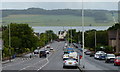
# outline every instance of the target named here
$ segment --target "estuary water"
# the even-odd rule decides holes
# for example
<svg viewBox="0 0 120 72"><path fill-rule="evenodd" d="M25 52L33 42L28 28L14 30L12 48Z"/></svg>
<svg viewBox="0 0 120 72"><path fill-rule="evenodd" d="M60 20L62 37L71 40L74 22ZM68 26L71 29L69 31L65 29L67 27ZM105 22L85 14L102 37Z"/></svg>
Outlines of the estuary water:
<svg viewBox="0 0 120 72"><path fill-rule="evenodd" d="M47 30L53 30L55 34L56 32L56 34L60 31L72 29L76 29L76 31L82 31L82 26L75 26L77 27L70 26L72 27L68 26L63 26L65 27L61 26L34 26L32 27L34 31L34 32L41 33L45 32ZM111 26L84 26L84 31L89 30L95 29L96 30L106 30Z"/></svg>

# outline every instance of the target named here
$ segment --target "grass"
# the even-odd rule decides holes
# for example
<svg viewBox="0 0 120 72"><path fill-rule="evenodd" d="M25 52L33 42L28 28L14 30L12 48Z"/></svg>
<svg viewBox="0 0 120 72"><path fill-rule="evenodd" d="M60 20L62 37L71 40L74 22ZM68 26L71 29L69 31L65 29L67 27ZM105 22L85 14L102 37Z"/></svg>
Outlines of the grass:
<svg viewBox="0 0 120 72"><path fill-rule="evenodd" d="M12 22L13 23L27 23L31 26L82 26L82 22L81 24L82 18L78 16L66 15L11 15L7 17L5 17L2 19L3 23L3 25L4 25L8 24ZM89 26L91 24L93 26L110 26L114 24L112 17L112 15L108 14L107 15L107 16L109 20L109 22L107 23L97 23L95 22L93 17L87 17L83 18L85 19L85 26Z"/></svg>

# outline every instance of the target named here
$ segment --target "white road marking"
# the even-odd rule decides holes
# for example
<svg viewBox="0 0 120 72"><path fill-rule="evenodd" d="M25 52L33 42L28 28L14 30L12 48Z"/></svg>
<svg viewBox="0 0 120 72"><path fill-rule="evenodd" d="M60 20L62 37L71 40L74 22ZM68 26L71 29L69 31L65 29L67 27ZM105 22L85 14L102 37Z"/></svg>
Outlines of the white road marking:
<svg viewBox="0 0 120 72"><path fill-rule="evenodd" d="M48 57L49 57L53 54L49 55L46 59L47 59L47 63L40 67L37 71L41 70L42 68L46 66L49 62ZM60 50L59 49L58 46L61 46L59 45L57 46L57 50L56 51Z"/></svg>
<svg viewBox="0 0 120 72"><path fill-rule="evenodd" d="M20 71L32 66L33 65L35 65L42 61L44 61L46 58L42 60L40 60L40 61L35 63L31 65L27 65L29 66L23 68L18 71Z"/></svg>
<svg viewBox="0 0 120 72"><path fill-rule="evenodd" d="M41 70L42 68L46 66L49 62L48 58L45 59L47 59L47 63L40 67L37 71Z"/></svg>
<svg viewBox="0 0 120 72"><path fill-rule="evenodd" d="M18 63L9 65L3 67L1 68L5 68L9 66L13 66L24 62L34 59L35 58L30 58L32 59L29 59L22 61ZM21 59L23 60L23 58Z"/></svg>

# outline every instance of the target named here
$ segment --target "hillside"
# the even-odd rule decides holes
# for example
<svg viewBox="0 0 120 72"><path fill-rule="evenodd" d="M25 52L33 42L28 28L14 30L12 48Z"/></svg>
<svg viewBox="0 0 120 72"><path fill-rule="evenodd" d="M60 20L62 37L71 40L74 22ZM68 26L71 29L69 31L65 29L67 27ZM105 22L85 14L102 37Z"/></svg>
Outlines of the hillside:
<svg viewBox="0 0 120 72"><path fill-rule="evenodd" d="M5 24L12 23L10 22L21 23L27 23L33 26L81 26L81 10L73 9L61 9L51 10L47 10L39 8L27 8L29 9L21 10L2 10L2 15L3 19L2 23ZM99 26L106 26L113 25L114 21L113 23L112 12L115 16L115 17L117 21L117 12L113 11L101 10L86 10L84 11L85 19L85 25L90 25L90 26L94 25Z"/></svg>

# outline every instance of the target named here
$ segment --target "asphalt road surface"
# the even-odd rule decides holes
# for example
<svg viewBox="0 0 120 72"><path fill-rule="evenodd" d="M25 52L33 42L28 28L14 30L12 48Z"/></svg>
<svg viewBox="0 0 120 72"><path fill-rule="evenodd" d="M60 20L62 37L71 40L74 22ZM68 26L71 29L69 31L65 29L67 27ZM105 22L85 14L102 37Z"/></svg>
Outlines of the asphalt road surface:
<svg viewBox="0 0 120 72"><path fill-rule="evenodd" d="M54 71L57 72L55 71L60 72L58 71L63 72L61 71L68 72L74 72L72 71L76 72L80 72L79 69L69 68L63 69L63 61L62 57L63 53L63 48L65 44L65 42L56 42L55 40L55 42L51 44L51 48L52 47L55 49L52 51L51 52L47 57L48 58L41 58L37 57L31 58L21 58L15 59L15 61L9 63L3 64L3 72L9 71L7 72L13 71L11 72L15 71L14 72L20 71L18 72L25 72L23 71L27 72L26 71L30 72L31 70L31 72L35 71L36 72L36 71L40 72L38 71L42 72L41 71L45 72L45 71L49 72L47 71L51 72L49 71L54 72Z"/></svg>
<svg viewBox="0 0 120 72"><path fill-rule="evenodd" d="M12 62L4 64L3 63L2 69L3 67L3 72L5 71L6 72L7 69L8 71L9 72L11 71L12 72L16 71L15 72L19 71L20 72L34 72L32 71L43 72L41 71L46 72L63 72L61 71L66 72L80 72L79 69L69 68L63 68L63 61L62 57L63 53L63 48L65 44L65 42L55 42L57 41L53 42L53 43L49 45L55 49L46 57L48 58L31 57L33 58L17 58ZM114 64L112 63L105 63L104 60L96 60L92 57L89 57L89 55L85 55L84 63L83 64L85 64L85 66L84 70L108 70L106 71L110 70L108 71L115 70L119 70L119 67L118 66L114 66ZM81 51L76 48L75 47L75 51L76 51L80 54L82 54ZM82 65L82 61L81 62L81 67Z"/></svg>
<svg viewBox="0 0 120 72"><path fill-rule="evenodd" d="M84 61L81 61L81 65L84 65L86 67L83 69L89 71L87 72L92 71L96 71L101 72L99 71L106 72L110 71L113 72L120 72L120 66L114 66L114 64L112 63L105 63L105 60L97 60L93 58L95 57L90 57L89 55L85 55ZM82 54L83 53L79 50L77 49L79 48L75 48L75 49L78 53ZM83 62L84 62L84 63L83 64Z"/></svg>

